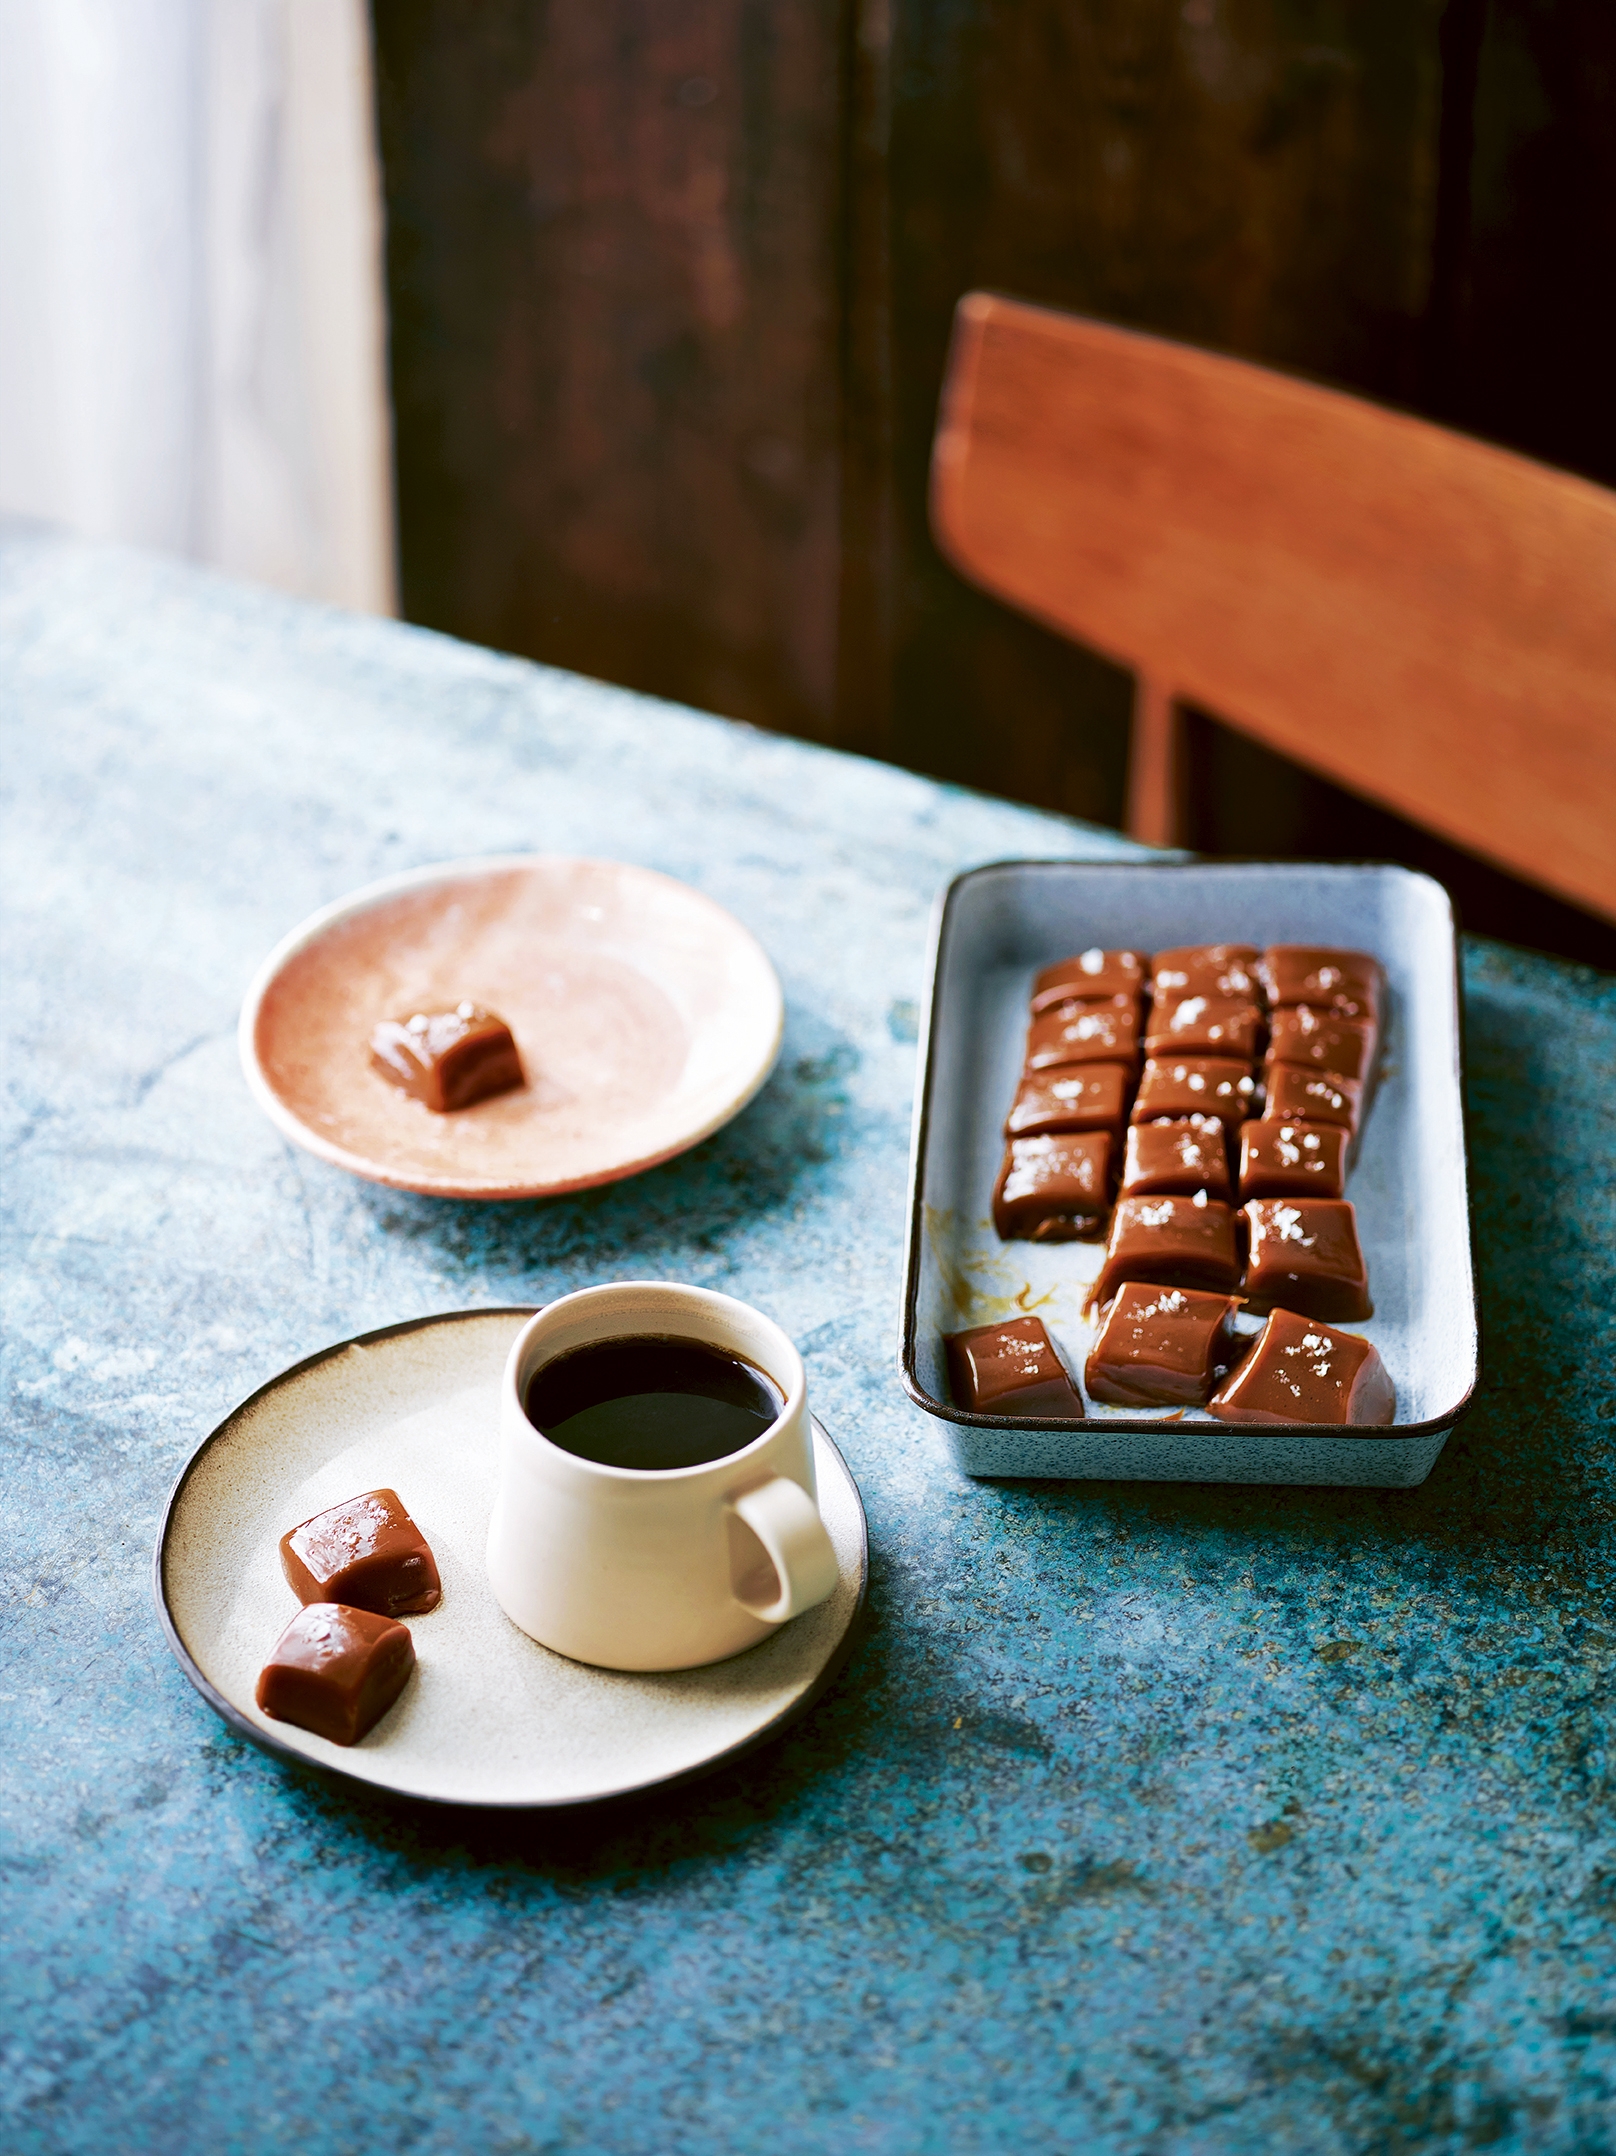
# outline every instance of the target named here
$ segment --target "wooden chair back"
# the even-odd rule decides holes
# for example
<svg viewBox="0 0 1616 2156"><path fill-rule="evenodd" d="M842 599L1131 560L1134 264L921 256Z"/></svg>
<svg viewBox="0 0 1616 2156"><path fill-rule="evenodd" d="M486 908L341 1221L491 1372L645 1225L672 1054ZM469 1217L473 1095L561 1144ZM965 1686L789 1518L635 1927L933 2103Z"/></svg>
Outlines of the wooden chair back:
<svg viewBox="0 0 1616 2156"><path fill-rule="evenodd" d="M1133 669L1138 679L1127 822L1136 836L1171 844L1183 834L1182 705L1188 703L1512 872L1616 919L1616 493L1349 395L1164 340L978 293L960 302L934 453L931 514L940 545L961 573L1014 606Z"/></svg>

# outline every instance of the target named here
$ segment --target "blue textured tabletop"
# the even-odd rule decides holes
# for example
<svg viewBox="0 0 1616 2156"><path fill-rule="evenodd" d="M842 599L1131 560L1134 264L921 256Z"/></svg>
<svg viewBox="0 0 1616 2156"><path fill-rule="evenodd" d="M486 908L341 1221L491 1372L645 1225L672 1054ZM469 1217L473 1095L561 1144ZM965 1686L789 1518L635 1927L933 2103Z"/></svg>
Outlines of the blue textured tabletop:
<svg viewBox="0 0 1616 2156"><path fill-rule="evenodd" d="M1118 839L388 625L322 613L140 557L17 537L0 554L0 704L5 716L5 1616L0 2104L9 2151L911 2151L1616 2149L1616 1832L1607 1726L1616 1671L1612 1140L1616 981L1475 944L1465 971L1485 1389L1423 1488L1409 1492L965 1483L893 1372L915 1017L930 902L957 868L998 855L1120 853ZM434 1309L525 1301L621 1273L685 1277L756 1300L803 1344L816 1403L864 1487L874 1561L870 1626L837 1688L777 1745L705 1783L597 1820L483 1823L390 1811L279 1769L216 1722L166 1652L149 1599L150 1542L175 1470L227 1408L284 1365L342 1336ZM370 1188L287 1148L250 1103L235 1060L238 998L262 953L302 914L376 876L435 858L520 849L602 853L651 864L706 889L758 933L782 974L790 1018L779 1071L740 1120L673 1165L580 1199L484 1209Z"/></svg>

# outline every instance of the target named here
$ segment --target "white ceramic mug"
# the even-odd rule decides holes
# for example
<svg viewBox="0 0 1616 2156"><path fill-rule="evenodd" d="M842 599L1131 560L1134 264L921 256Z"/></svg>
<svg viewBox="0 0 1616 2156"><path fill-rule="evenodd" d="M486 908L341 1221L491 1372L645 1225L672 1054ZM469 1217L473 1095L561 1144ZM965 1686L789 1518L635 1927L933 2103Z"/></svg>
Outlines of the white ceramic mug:
<svg viewBox="0 0 1616 2156"><path fill-rule="evenodd" d="M500 1481L489 1533L487 1567L496 1596L509 1618L538 1642L580 1662L637 1672L695 1667L733 1656L828 1596L838 1581L837 1558L818 1511L805 1371L793 1343L769 1319L729 1296L678 1283L607 1284L566 1295L532 1317L511 1348L502 1384ZM668 1470L627 1469L583 1458L550 1441L528 1420L523 1403L536 1371L560 1354L601 1341L637 1335L695 1339L747 1359L767 1374L785 1400L770 1428L735 1453L693 1466Z"/></svg>

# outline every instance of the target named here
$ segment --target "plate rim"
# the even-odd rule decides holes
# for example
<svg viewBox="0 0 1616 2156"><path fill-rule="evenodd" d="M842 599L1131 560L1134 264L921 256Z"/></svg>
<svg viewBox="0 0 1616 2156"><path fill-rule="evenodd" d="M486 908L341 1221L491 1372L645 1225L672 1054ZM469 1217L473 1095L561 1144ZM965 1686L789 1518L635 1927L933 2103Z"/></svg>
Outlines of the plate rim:
<svg viewBox="0 0 1616 2156"><path fill-rule="evenodd" d="M1476 1351L1469 1384L1457 1403L1434 1418L1382 1427L1279 1423L1260 1425L1193 1425L1196 1434L1221 1432L1236 1445L1241 1437L1321 1439L1398 1451L1452 1430L1473 1405L1481 1380L1483 1346L1477 1273L1469 1121L1463 1083L1466 1045L1457 906L1445 883L1426 872L1381 859L1317 860L1284 857L1219 855L1210 859L1195 857L1093 860L1060 856L1012 857L974 864L950 878L935 901L919 1030L920 1057L915 1080L904 1260L899 1375L906 1396L934 1420L1006 1435L1026 1433L1042 1437L1128 1437L1161 1433L1165 1413L1114 1416L1098 1421L983 1414L934 1397L923 1384L918 1369L925 1161L932 1115L936 1005L944 943L961 893L974 879L1006 871L1099 871L1154 875L1250 868L1394 871L1432 884L1447 906L1456 1026L1453 1076L1459 1107L1460 1150L1465 1180L1465 1240Z"/></svg>
<svg viewBox="0 0 1616 2156"><path fill-rule="evenodd" d="M210 1450L242 1415L276 1390L355 1346L365 1346L435 1326L502 1316L529 1318L548 1305L494 1304L433 1313L376 1328L330 1344L279 1371L233 1406L195 1447L177 1474L164 1505L153 1547L152 1588L158 1619L169 1649L196 1692L234 1732L271 1757L382 1801L427 1806L439 1811L485 1814L580 1813L697 1781L772 1741L816 1704L841 1673L855 1646L867 1608L870 1572L868 1522L862 1491L845 1457L817 1416L811 1415L812 1427L842 1465L854 1498L859 1534L857 1593L846 1623L825 1661L804 1691L764 1724L727 1748L676 1772L581 1797L484 1800L437 1795L373 1781L334 1762L314 1758L254 1722L221 1693L201 1669L180 1634L168 1602L165 1561L176 1510L193 1475Z"/></svg>
<svg viewBox="0 0 1616 2156"><path fill-rule="evenodd" d="M439 1198L500 1202L564 1195L626 1179L681 1155L735 1118L763 1088L777 1063L783 1041L785 1008L778 972L758 936L728 908L695 885L644 864L602 856L544 852L508 852L426 864L372 881L316 909L283 935L257 967L245 992L237 1025L237 1048L243 1074L255 1103L284 1137L318 1158L374 1184ZM406 891L473 876L534 867L544 862L606 868L667 884L715 909L755 951L774 996L770 1044L744 1089L720 1111L676 1143L628 1163L583 1176L514 1185L470 1184L451 1177L428 1179L365 1158L316 1132L288 1107L270 1083L257 1054L256 1029L265 996L288 963L330 928Z"/></svg>

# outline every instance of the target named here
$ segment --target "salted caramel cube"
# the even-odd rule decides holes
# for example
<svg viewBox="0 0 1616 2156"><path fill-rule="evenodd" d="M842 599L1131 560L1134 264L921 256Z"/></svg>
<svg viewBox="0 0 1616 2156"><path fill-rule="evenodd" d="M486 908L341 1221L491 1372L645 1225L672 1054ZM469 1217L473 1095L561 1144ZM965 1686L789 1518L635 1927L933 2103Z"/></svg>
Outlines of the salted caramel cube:
<svg viewBox="0 0 1616 2156"><path fill-rule="evenodd" d="M1133 1124L1127 1129L1120 1188L1128 1196L1187 1195L1203 1190L1212 1198L1226 1201L1232 1196L1224 1126L1215 1116L1195 1116L1180 1120Z"/></svg>
<svg viewBox="0 0 1616 2156"><path fill-rule="evenodd" d="M1362 1088L1354 1081L1291 1064L1269 1063L1264 1069L1264 1119L1335 1124L1355 1134L1361 1114Z"/></svg>
<svg viewBox="0 0 1616 2156"><path fill-rule="evenodd" d="M304 1604L331 1601L389 1616L429 1613L441 1600L441 1583L432 1550L394 1491L384 1488L363 1493L308 1519L280 1538L282 1570L293 1590Z"/></svg>
<svg viewBox="0 0 1616 2156"><path fill-rule="evenodd" d="M1049 1071L1024 1073L1004 1128L1007 1138L1082 1130L1119 1130L1124 1122L1133 1074L1129 1067L1118 1064L1087 1064Z"/></svg>
<svg viewBox="0 0 1616 2156"><path fill-rule="evenodd" d="M1304 1196L1338 1199L1343 1195L1348 1132L1343 1126L1267 1119L1248 1122L1240 1128L1239 1193L1242 1202L1253 1199Z"/></svg>
<svg viewBox="0 0 1616 2156"><path fill-rule="evenodd" d="M945 1337L945 1351L954 1403L967 1412L1044 1419L1076 1420L1085 1418L1082 1399L1053 1346L1042 1320L1034 1316L1003 1321Z"/></svg>
<svg viewBox="0 0 1616 2156"><path fill-rule="evenodd" d="M405 1020L377 1024L370 1039L370 1064L377 1073L437 1113L453 1112L526 1083L511 1029L497 1015L472 1002L463 1001L449 1011L417 1012Z"/></svg>
<svg viewBox="0 0 1616 2156"><path fill-rule="evenodd" d="M1384 976L1380 962L1370 953L1339 948L1277 945L1263 951L1258 971L1274 1007L1304 1004L1338 1016L1378 1021L1383 996Z"/></svg>
<svg viewBox="0 0 1616 2156"><path fill-rule="evenodd" d="M1254 1310L1280 1307L1329 1323L1367 1319L1373 1314L1364 1259L1356 1228L1355 1210L1350 1200L1311 1198L1255 1199L1242 1207L1249 1238L1245 1293Z"/></svg>
<svg viewBox="0 0 1616 2156"><path fill-rule="evenodd" d="M363 1738L396 1702L414 1666L415 1652L409 1628L387 1616L333 1602L316 1602L301 1609L286 1628L258 1679L255 1698L262 1712L348 1747Z"/></svg>
<svg viewBox="0 0 1616 2156"><path fill-rule="evenodd" d="M1173 948L1156 952L1150 977L1155 996L1187 996L1202 995L1260 1002L1262 992L1257 971L1260 954L1256 946L1223 943Z"/></svg>
<svg viewBox="0 0 1616 2156"><path fill-rule="evenodd" d="M1119 996L1096 1001L1059 1003L1035 1017L1029 1029L1024 1064L1028 1071L1064 1067L1091 1062L1138 1061L1140 1033L1139 1006L1132 997Z"/></svg>
<svg viewBox="0 0 1616 2156"><path fill-rule="evenodd" d="M1272 1063L1295 1065L1360 1084L1367 1077L1375 1045L1375 1028L1370 1020L1339 1018L1304 1004L1277 1009L1272 1016L1268 1055Z"/></svg>
<svg viewBox="0 0 1616 2156"><path fill-rule="evenodd" d="M1218 1389L1208 1403L1212 1414L1225 1422L1251 1424L1296 1424L1383 1427L1393 1423L1396 1405L1394 1388L1377 1349L1366 1339L1286 1309L1275 1309L1248 1356Z"/></svg>
<svg viewBox="0 0 1616 2156"><path fill-rule="evenodd" d="M1085 1371L1085 1382L1092 1398L1123 1406L1204 1406L1215 1386L1239 1357L1229 1323L1239 1304L1235 1296L1129 1282L1120 1287L1105 1316Z"/></svg>
<svg viewBox="0 0 1616 2156"><path fill-rule="evenodd" d="M1146 979L1147 959L1137 951L1091 948L1045 968L1035 977L1030 1006L1034 1015L1060 1002L1077 999L1095 999L1118 994L1140 997Z"/></svg>
<svg viewBox="0 0 1616 2156"><path fill-rule="evenodd" d="M1109 1178L1112 1135L1108 1130L1016 1138L1009 1143L993 1201L993 1220L1000 1238L1007 1240L1063 1241L1091 1237L1102 1232L1109 1204Z"/></svg>
<svg viewBox="0 0 1616 2156"><path fill-rule="evenodd" d="M1229 1205L1211 1200L1202 1192L1193 1196L1123 1197L1116 1206L1102 1267L1090 1297L1096 1306L1105 1304L1125 1281L1144 1281L1155 1285L1230 1292L1238 1286L1240 1271L1234 1215Z"/></svg>
<svg viewBox="0 0 1616 2156"><path fill-rule="evenodd" d="M1145 1046L1150 1056L1185 1054L1235 1057L1248 1062L1255 1060L1261 1044L1265 1019L1259 1006L1248 998L1213 997L1203 993L1183 994L1157 990L1152 1005Z"/></svg>
<svg viewBox="0 0 1616 2156"><path fill-rule="evenodd" d="M1145 1063L1131 1117L1134 1123L1165 1120L1180 1120L1196 1115L1213 1115L1228 1129L1249 1118L1255 1104L1256 1085L1249 1062L1228 1058L1175 1056L1149 1057Z"/></svg>

